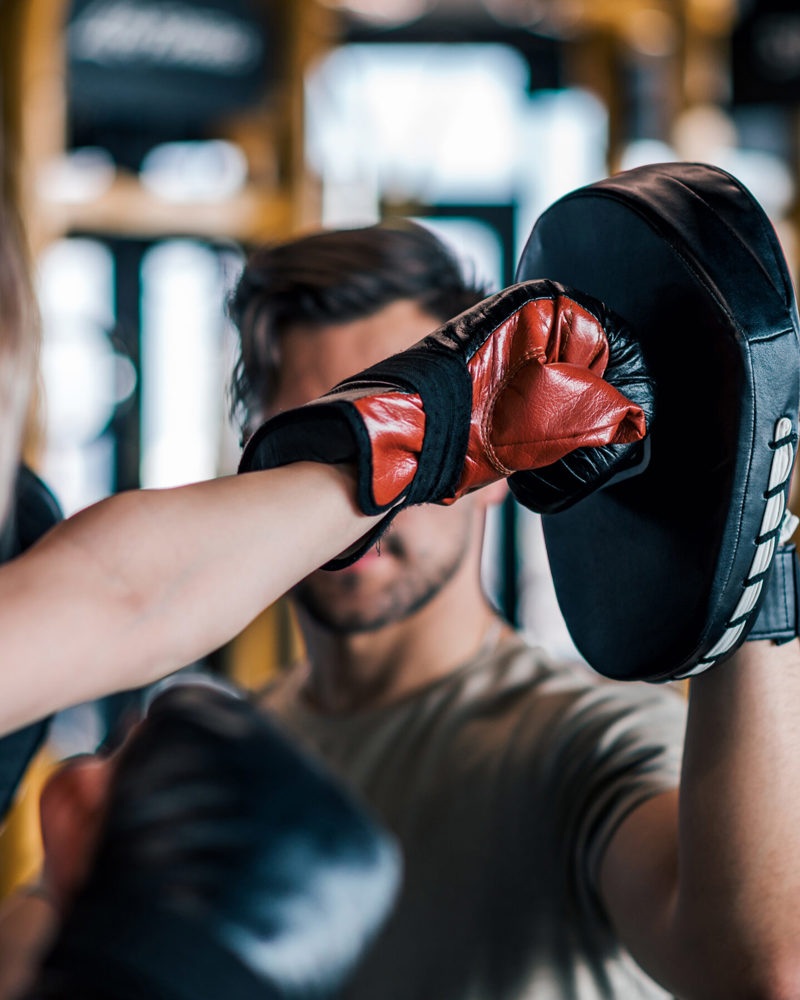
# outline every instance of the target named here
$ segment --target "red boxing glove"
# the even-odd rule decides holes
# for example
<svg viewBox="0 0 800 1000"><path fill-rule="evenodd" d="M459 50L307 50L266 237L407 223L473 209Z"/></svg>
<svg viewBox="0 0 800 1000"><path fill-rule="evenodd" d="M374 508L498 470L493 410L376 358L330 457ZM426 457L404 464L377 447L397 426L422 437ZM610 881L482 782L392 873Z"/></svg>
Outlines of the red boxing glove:
<svg viewBox="0 0 800 1000"><path fill-rule="evenodd" d="M276 415L257 430L245 448L239 471L268 468L301 460L356 463L358 507L371 515L422 502L450 503L466 493L511 474L523 475L514 492L531 509L560 510L606 482L639 456L653 392L638 345L616 317L597 300L542 279L512 286L456 317L416 345L343 382L317 401ZM564 478L569 485L525 481L525 471L551 466L586 447L599 450L592 461ZM386 526L388 518L346 559L331 564L336 567L355 560Z"/></svg>

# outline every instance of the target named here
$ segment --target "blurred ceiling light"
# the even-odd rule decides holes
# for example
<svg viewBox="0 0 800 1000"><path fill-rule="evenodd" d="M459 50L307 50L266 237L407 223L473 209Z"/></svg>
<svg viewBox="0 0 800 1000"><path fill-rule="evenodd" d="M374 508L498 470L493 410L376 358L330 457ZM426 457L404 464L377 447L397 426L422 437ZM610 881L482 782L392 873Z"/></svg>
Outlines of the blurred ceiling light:
<svg viewBox="0 0 800 1000"><path fill-rule="evenodd" d="M94 147L84 147L69 152L52 160L45 165L39 174L37 186L40 196L47 201L71 204L90 202L102 196L112 186L115 176L115 166L111 155L105 150Z"/></svg>
<svg viewBox="0 0 800 1000"><path fill-rule="evenodd" d="M664 11L656 8L645 8L633 12L625 19L623 33L630 46L643 55L653 57L667 57L675 52L679 39L678 29L672 17Z"/></svg>
<svg viewBox="0 0 800 1000"><path fill-rule="evenodd" d="M698 104L684 110L676 119L672 128L672 141L681 159L712 163L717 162L721 153L736 146L738 141L736 126L729 115L719 106L707 104Z"/></svg>
<svg viewBox="0 0 800 1000"><path fill-rule="evenodd" d="M549 0L484 0L484 5L489 13L497 20L505 24L523 27L529 27L539 24L549 13L553 5Z"/></svg>
<svg viewBox="0 0 800 1000"><path fill-rule="evenodd" d="M247 160L242 150L234 144L220 140L166 143L156 146L145 156L140 169L140 178L143 186L160 198L174 202L218 202L233 196L245 185L248 172Z"/></svg>
<svg viewBox="0 0 800 1000"><path fill-rule="evenodd" d="M491 16L502 24L517 28L540 29L545 32L566 33L577 24L584 12L584 0L483 0L483 5Z"/></svg>
<svg viewBox="0 0 800 1000"><path fill-rule="evenodd" d="M670 145L659 140L651 139L639 139L631 142L626 146L621 155L619 169L626 170L650 164L657 163L671 162L677 159L675 151Z"/></svg>
<svg viewBox="0 0 800 1000"><path fill-rule="evenodd" d="M437 0L321 0L325 5L353 15L363 20L386 26L397 26L417 19L430 11L436 4Z"/></svg>
<svg viewBox="0 0 800 1000"><path fill-rule="evenodd" d="M794 199L795 187L793 176L786 164L773 154L758 149L728 149L718 159L718 165L738 178L750 191L771 219L779 219L787 213Z"/></svg>
<svg viewBox="0 0 800 1000"><path fill-rule="evenodd" d="M787 213L795 197L795 184L791 171L778 156L763 150L739 148L739 138L735 123L723 109L713 105L698 105L682 112L673 126L672 138L679 157L685 160L705 162L719 166L736 176L752 193L772 219L779 219Z"/></svg>

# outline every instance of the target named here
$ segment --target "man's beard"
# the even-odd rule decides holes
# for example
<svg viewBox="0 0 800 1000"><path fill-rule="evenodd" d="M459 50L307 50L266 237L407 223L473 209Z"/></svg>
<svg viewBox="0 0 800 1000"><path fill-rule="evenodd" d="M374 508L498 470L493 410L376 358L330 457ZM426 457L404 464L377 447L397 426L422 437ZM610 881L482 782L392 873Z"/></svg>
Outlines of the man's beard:
<svg viewBox="0 0 800 1000"><path fill-rule="evenodd" d="M402 536L389 530L380 543L382 553L399 561L406 571L397 573L397 578L384 584L376 596L369 595L362 603L365 607L354 606L340 610L315 587L316 573L302 581L293 588L291 595L303 611L316 623L331 633L345 635L371 632L408 618L435 598L461 567L468 550L468 533L453 552L439 564L432 566L424 561L407 565L408 552ZM336 587L340 594L353 593L363 584L357 576L344 574L337 579Z"/></svg>

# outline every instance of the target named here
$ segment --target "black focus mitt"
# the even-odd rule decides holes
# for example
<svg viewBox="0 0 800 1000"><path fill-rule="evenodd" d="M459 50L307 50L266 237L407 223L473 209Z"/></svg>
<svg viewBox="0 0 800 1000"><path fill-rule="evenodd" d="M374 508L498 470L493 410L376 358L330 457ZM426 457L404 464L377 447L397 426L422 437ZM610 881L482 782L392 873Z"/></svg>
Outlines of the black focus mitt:
<svg viewBox="0 0 800 1000"><path fill-rule="evenodd" d="M559 603L576 646L595 669L611 678L661 680L700 673L732 653L748 634L765 604L760 637L787 638L796 632L795 561L791 553L781 553L781 573L770 574L782 527L797 435L800 364L797 310L791 280L776 234L758 203L738 181L720 169L702 164L668 163L628 171L571 193L550 207L537 222L517 268L519 281L544 275L587 291L621 315L639 341L655 385L655 415L650 434L650 462L644 472L588 497L567 511L544 518L544 534ZM770 587L778 587L778 602L769 597Z"/></svg>

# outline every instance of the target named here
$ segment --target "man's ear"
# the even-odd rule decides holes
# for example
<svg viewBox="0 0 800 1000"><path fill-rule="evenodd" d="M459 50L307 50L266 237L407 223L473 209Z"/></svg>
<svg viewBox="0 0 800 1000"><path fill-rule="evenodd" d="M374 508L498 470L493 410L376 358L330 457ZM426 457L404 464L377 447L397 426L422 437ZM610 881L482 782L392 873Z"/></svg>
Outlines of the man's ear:
<svg viewBox="0 0 800 1000"><path fill-rule="evenodd" d="M45 784L40 801L40 819L45 859L44 864L44 876L47 887L59 908L65 905L86 877L104 814L113 767L111 759L87 755L72 759L56 771Z"/></svg>

